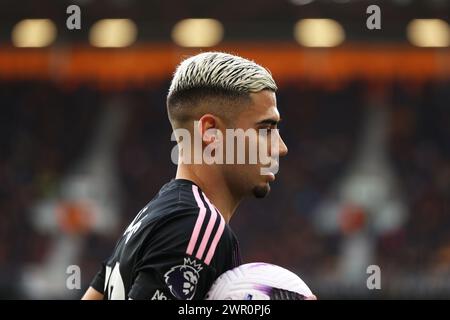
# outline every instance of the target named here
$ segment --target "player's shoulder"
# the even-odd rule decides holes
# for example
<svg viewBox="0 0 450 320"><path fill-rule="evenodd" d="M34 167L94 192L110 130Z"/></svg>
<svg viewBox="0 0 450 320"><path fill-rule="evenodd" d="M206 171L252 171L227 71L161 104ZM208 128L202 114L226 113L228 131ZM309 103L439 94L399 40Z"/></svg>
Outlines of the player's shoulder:
<svg viewBox="0 0 450 320"><path fill-rule="evenodd" d="M213 228L225 233L229 233L229 228L220 212L211 202L202 190L196 184L191 181L182 179L173 179L162 187L153 200L144 207L145 215L142 215L143 223L147 223L161 227L172 229L173 232L178 233L196 229L196 231L207 231L202 229L208 228L209 233Z"/></svg>
<svg viewBox="0 0 450 320"><path fill-rule="evenodd" d="M176 179L165 185L161 190L155 203L159 209L157 215L162 223L177 222L186 224L188 228L192 227L201 228L208 225L210 229L218 228L221 229L227 229L227 226L222 215L202 190L196 184L191 181L182 179Z"/></svg>
<svg viewBox="0 0 450 320"><path fill-rule="evenodd" d="M235 240L234 234L222 215L206 195L197 185L190 181L180 179L171 181L162 188L154 202L149 204L150 216L154 216L155 222L152 231L149 235L158 245L169 242L182 244L186 245L186 253L199 258L207 264L211 261L217 247L225 246L226 248L231 247L231 243Z"/></svg>
<svg viewBox="0 0 450 320"><path fill-rule="evenodd" d="M146 206L146 210L148 211L151 218L155 218L161 220L166 220L174 217L182 217L187 218L198 214L198 197L202 193L199 187L194 183L188 180L182 179L173 179L163 186L155 198Z"/></svg>

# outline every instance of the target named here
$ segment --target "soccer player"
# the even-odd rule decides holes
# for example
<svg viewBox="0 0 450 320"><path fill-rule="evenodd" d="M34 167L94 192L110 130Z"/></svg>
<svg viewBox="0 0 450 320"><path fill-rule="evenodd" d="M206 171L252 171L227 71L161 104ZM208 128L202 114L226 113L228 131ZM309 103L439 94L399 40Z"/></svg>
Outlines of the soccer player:
<svg viewBox="0 0 450 320"><path fill-rule="evenodd" d="M276 85L270 73L260 65L241 57L219 52L206 52L186 59L178 67L174 75L167 98L168 116L180 148L176 178L164 185L156 196L140 211L118 242L111 257L104 263L82 299L203 299L216 278L226 271L239 265L241 260L237 240L228 223L242 199L248 196L265 197L270 191L269 183L274 180L279 158L287 153L287 148L276 129L280 118L276 103ZM219 153L218 141L222 139L223 146L230 142L225 133L227 129L254 130L258 134L247 136L244 150L239 150L239 146L232 149L236 156L243 152L249 158L252 142L265 149L272 162L274 170L262 174L263 163L259 160L255 163L229 163L194 161L188 155L207 148L217 146L211 154ZM186 132L201 138L200 143L187 144L177 132ZM265 130L267 135L259 134ZM231 152L223 147L224 152Z"/></svg>

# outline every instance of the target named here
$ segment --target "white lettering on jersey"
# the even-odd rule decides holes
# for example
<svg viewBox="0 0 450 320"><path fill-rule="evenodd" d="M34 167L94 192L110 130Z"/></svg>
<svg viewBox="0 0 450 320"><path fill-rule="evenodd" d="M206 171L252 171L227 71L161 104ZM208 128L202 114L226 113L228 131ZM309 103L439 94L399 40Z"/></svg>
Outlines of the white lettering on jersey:
<svg viewBox="0 0 450 320"><path fill-rule="evenodd" d="M117 261L115 265L111 272L111 267L106 266L106 273L107 277L105 278L106 282L106 287L108 295L108 300L125 300L125 290L123 281L120 272L120 265Z"/></svg>
<svg viewBox="0 0 450 320"><path fill-rule="evenodd" d="M140 220L141 216L147 211L148 207L144 207L146 208L142 209L129 226L128 226L123 235L124 236L126 235L127 237L125 241L126 244L130 239L133 234L137 232L137 231L141 225L141 221L140 221L136 223L136 221Z"/></svg>

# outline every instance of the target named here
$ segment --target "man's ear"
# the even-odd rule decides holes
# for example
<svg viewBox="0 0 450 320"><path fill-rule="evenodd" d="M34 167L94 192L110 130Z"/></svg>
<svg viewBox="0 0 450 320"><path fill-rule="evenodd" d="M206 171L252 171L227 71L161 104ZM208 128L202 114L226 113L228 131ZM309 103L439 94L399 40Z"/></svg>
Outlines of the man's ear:
<svg viewBox="0 0 450 320"><path fill-rule="evenodd" d="M202 142L208 145L216 140L217 140L218 120L214 115L209 114L205 114L199 119L198 124L198 129L202 138Z"/></svg>

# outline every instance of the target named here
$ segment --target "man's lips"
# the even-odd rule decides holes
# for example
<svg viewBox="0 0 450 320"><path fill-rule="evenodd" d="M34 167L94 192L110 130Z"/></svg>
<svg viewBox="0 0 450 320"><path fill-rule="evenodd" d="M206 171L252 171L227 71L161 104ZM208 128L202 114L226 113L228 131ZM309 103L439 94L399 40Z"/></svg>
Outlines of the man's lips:
<svg viewBox="0 0 450 320"><path fill-rule="evenodd" d="M266 169L266 175L267 175L269 180L272 181L274 181L276 178L276 173L277 173L279 169L279 165L278 162L273 162L271 166L270 167Z"/></svg>

